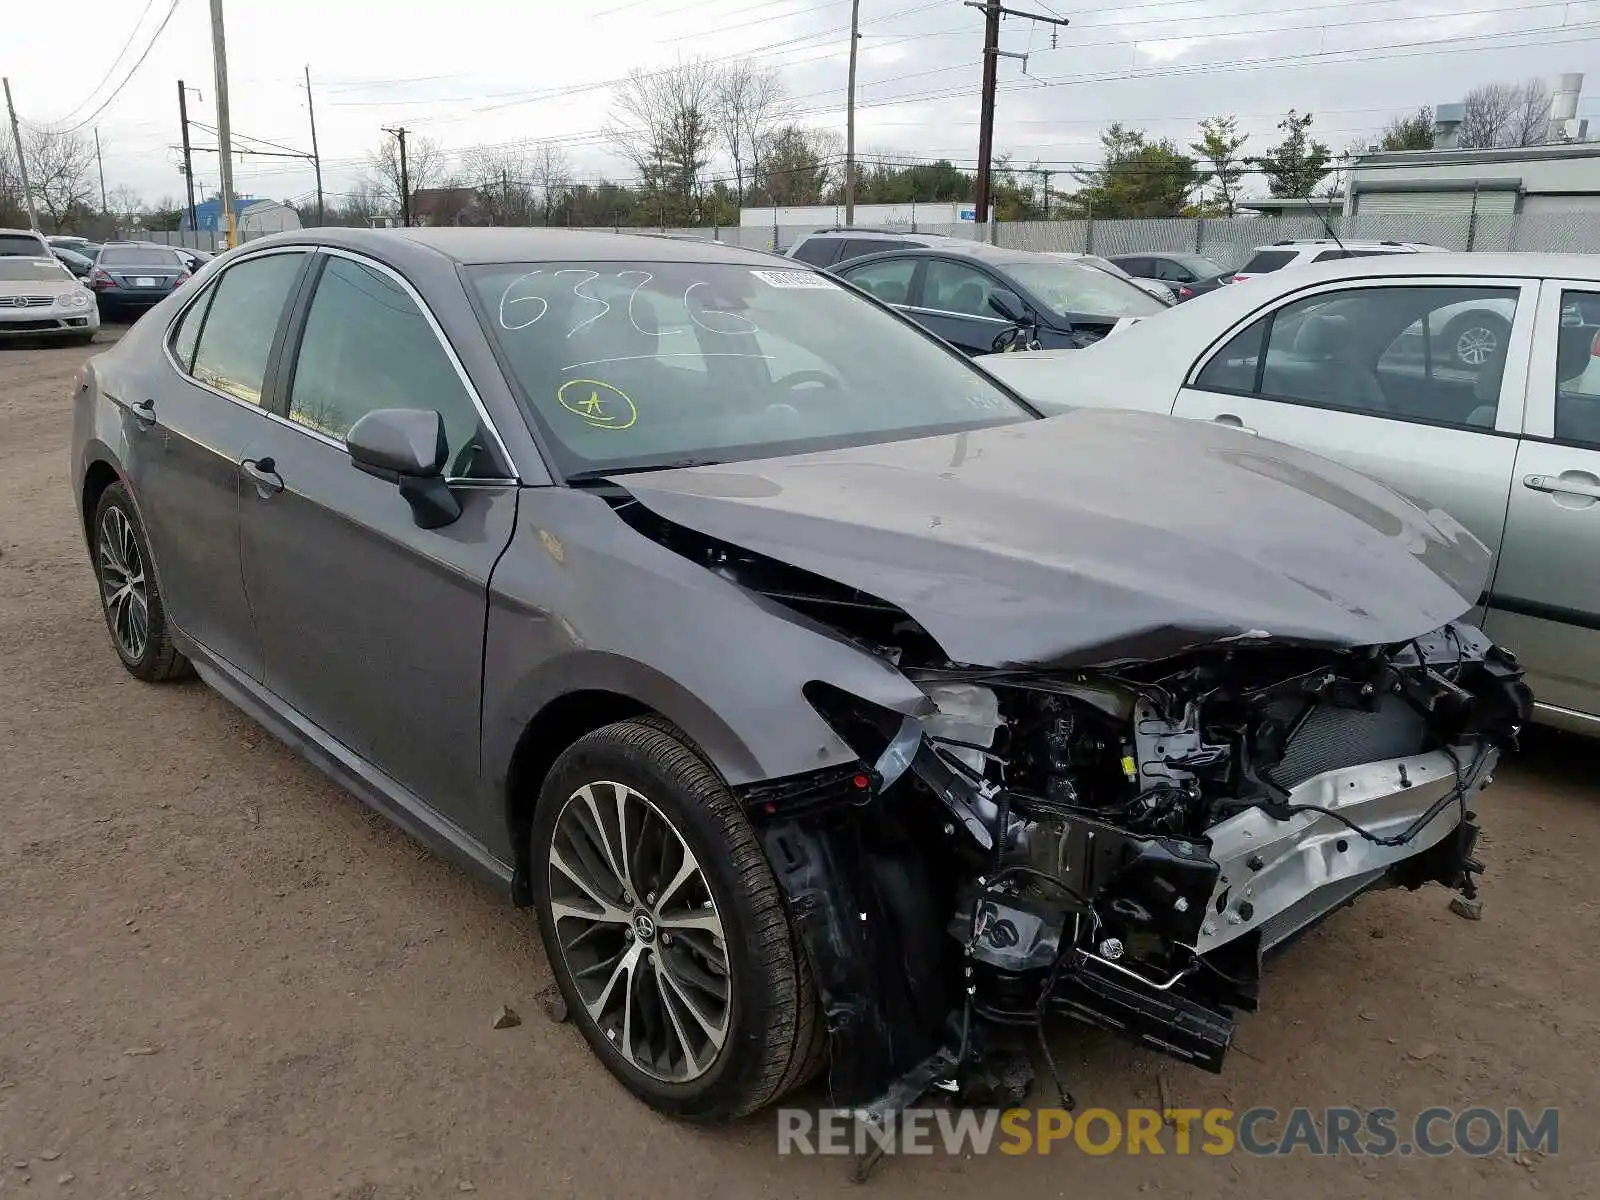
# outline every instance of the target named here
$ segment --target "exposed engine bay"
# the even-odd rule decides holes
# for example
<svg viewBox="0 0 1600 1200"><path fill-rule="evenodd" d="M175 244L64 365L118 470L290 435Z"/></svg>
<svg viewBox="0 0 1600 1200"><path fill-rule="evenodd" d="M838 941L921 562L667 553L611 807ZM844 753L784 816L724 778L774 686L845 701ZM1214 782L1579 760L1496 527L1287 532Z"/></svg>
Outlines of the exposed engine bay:
<svg viewBox="0 0 1600 1200"><path fill-rule="evenodd" d="M1469 804L1530 715L1531 699L1515 657L1463 622L1389 644L1349 647L1276 638L1262 631L1210 639L1167 627L1040 666L974 666L953 662L933 635L901 605L665 519L621 494L613 502L634 528L801 622L853 643L911 680L930 701L917 716L888 710L823 682L806 685L805 697L857 757L854 763L737 789L765 849L821 996L832 1043L830 1088L835 1103L866 1113L890 1111L937 1087L969 1103L1020 1103L1032 1073L1018 1070L1019 1040L1036 1038L1065 1104L1072 1104L1042 1034L1047 1016L1066 1015L1210 1071L1221 1071L1239 1013L1256 1009L1263 958L1371 888L1437 883L1475 895L1477 822Z"/></svg>

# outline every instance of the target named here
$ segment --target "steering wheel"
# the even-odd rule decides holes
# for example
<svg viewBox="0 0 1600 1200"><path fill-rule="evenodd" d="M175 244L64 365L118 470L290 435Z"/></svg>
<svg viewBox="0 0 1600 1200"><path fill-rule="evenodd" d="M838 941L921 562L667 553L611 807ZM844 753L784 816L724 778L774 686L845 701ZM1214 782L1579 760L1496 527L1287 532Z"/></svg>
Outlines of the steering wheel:
<svg viewBox="0 0 1600 1200"><path fill-rule="evenodd" d="M773 387L792 390L801 385L811 383L819 384L832 391L842 390L842 382L835 376L825 371L813 369L804 369L792 372L774 381Z"/></svg>

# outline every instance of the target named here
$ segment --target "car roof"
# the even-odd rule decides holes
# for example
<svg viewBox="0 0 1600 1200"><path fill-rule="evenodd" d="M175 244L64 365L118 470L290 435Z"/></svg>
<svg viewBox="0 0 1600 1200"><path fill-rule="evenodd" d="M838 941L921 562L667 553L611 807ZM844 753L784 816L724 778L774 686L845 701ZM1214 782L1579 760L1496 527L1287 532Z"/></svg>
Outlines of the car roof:
<svg viewBox="0 0 1600 1200"><path fill-rule="evenodd" d="M638 261L743 264L773 268L773 257L769 253L732 246L726 243L613 232L606 230L499 227L425 227L381 229L331 227L286 232L248 241L244 246L250 250L274 246L321 245L340 247L395 261L440 255L462 265L545 261L616 262ZM792 266L788 269L811 269L804 266Z"/></svg>
<svg viewBox="0 0 1600 1200"><path fill-rule="evenodd" d="M954 256L970 258L994 265L1019 264L1039 261L1057 255L1049 253L997 247L960 238L951 238L941 241L936 245L924 247L905 247L853 258L843 265L856 266L865 261L886 259L894 256L949 257ZM1075 254L1071 257L1099 257Z"/></svg>
<svg viewBox="0 0 1600 1200"><path fill-rule="evenodd" d="M896 230L871 227L835 226L811 231L806 237L828 237L832 236L853 237L878 237L889 239L919 237L942 238L950 235L928 231L908 230Z"/></svg>

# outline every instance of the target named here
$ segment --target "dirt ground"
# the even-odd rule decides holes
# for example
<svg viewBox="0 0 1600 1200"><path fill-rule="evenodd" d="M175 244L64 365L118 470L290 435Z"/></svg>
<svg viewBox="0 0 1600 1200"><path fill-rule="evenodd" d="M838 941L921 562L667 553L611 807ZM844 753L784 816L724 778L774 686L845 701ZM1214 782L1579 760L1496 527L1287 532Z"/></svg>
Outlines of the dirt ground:
<svg viewBox="0 0 1600 1200"><path fill-rule="evenodd" d="M778 1156L771 1115L715 1132L675 1126L632 1101L594 1060L573 1028L545 1020L537 998L550 976L533 922L363 808L200 684L141 686L120 669L103 627L67 484L70 379L85 350L0 348L0 1082L0 1195L386 1198L447 1196L780 1197L832 1194L850 1187L844 1160ZM1269 972L1261 1014L1242 1017L1236 1048L1220 1078L1164 1061L1099 1034L1063 1030L1056 1056L1082 1105L1157 1106L1161 1071L1174 1106L1390 1106L1406 1117L1430 1106L1561 1107L1560 1152L1550 1157L1229 1158L1055 1155L903 1158L883 1164L861 1195L1072 1195L1295 1196L1305 1200L1599 1194L1600 888L1591 858L1600 836L1592 744L1537 736L1481 802L1488 867L1481 924L1451 916L1442 890L1376 895L1319 928ZM524 1015L518 1028L490 1027L502 1003Z"/></svg>

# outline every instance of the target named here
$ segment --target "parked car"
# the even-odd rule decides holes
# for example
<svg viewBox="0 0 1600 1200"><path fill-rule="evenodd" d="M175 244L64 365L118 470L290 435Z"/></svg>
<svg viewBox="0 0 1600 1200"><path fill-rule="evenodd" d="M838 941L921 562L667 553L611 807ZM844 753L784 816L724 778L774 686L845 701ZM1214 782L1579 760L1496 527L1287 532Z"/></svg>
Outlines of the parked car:
<svg viewBox="0 0 1600 1200"><path fill-rule="evenodd" d="M82 236L68 235L55 235L47 238L48 244L54 249L63 249L92 260L99 250L102 243L94 242Z"/></svg>
<svg viewBox="0 0 1600 1200"><path fill-rule="evenodd" d="M1292 266L1301 266L1353 258L1424 253L1443 253L1442 248L1421 243L1409 243L1394 241L1363 241L1320 238L1316 239L1291 239L1256 248L1249 259L1231 277L1230 282L1238 283Z"/></svg>
<svg viewBox="0 0 1600 1200"><path fill-rule="evenodd" d="M77 278L85 281L91 273L93 268L93 260L70 249L58 246L52 246L53 256Z"/></svg>
<svg viewBox="0 0 1600 1200"><path fill-rule="evenodd" d="M1121 267L1109 260L1096 255L1052 252L1051 257L1081 261L1109 272L1118 277L1135 285L1169 306L1177 302L1175 291L1169 286L1156 280L1136 279Z"/></svg>
<svg viewBox="0 0 1600 1200"><path fill-rule="evenodd" d="M40 234L30 230L0 228L0 256L19 256L31 258L49 258L51 252L48 244Z"/></svg>
<svg viewBox="0 0 1600 1200"><path fill-rule="evenodd" d="M58 338L83 343L91 342L100 324L92 294L53 256L45 254L38 257L0 255L0 339L13 336Z"/></svg>
<svg viewBox="0 0 1600 1200"><path fill-rule="evenodd" d="M815 231L801 237L784 252L784 256L818 267L825 268L865 255L896 248L912 248L942 245L951 239L938 234L904 232L878 228L837 227Z"/></svg>
<svg viewBox="0 0 1600 1200"><path fill-rule="evenodd" d="M1195 253L1163 251L1110 256L1110 260L1137 280L1159 282L1171 289L1177 303L1211 291L1231 280L1233 273L1211 259Z"/></svg>
<svg viewBox="0 0 1600 1200"><path fill-rule="evenodd" d="M833 273L896 308L970 355L988 354L1022 322L1041 348L1078 348L1100 340L1120 324L1165 312L1169 306L1129 281L1085 261L952 239L933 248L896 250L870 255L830 269Z"/></svg>
<svg viewBox="0 0 1600 1200"><path fill-rule="evenodd" d="M1156 330L1131 329L1086 354L998 356L984 365L1049 411L1100 404L1162 412L1233 425L1343 461L1458 519L1498 555L1492 588L1485 598L1484 629L1519 654L1540 701L1535 715L1549 724L1600 734L1600 470L1600 266L1586 255L1437 254L1332 263L1273 276L1172 312ZM1500 350L1474 363L1461 356L1457 330L1505 326Z"/></svg>
<svg viewBox="0 0 1600 1200"><path fill-rule="evenodd" d="M87 365L75 392L71 480L115 653L138 680L200 677L375 807L534 908L571 1019L610 1071L660 1111L706 1121L771 1103L830 1062L834 1103L900 1105L935 1081L970 1099L972 1080L1028 1080L995 1032L1062 1010L1199 1065L1220 1070L1237 1007L1254 1008L1261 955L1372 886L1473 886L1475 824L1467 806L1527 714L1516 666L1459 617L1480 593L1489 556L1480 543L1355 472L1303 452L1165 416L1084 411L1048 421L937 338L825 274L727 246L556 229L308 230L263 238L220 258Z"/></svg>
<svg viewBox="0 0 1600 1200"><path fill-rule="evenodd" d="M100 310L105 315L141 312L155 305L192 276L181 257L170 247L142 243L119 242L105 244L97 255L88 282L99 298Z"/></svg>

